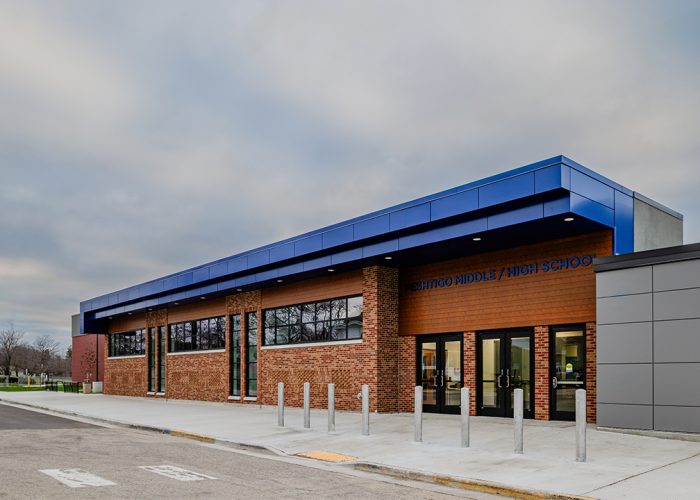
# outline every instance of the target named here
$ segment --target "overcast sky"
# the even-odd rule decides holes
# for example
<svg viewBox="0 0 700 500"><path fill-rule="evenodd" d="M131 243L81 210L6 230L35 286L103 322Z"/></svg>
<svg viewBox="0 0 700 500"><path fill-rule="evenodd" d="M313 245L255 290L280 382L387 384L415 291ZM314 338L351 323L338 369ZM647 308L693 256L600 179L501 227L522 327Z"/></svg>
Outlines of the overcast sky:
<svg viewBox="0 0 700 500"><path fill-rule="evenodd" d="M81 300L548 157L562 154L685 214L685 243L700 241L700 1L584 1L575 2L361 1L95 2L0 0L0 328L12 321L32 339L47 332L69 346L70 315L77 312Z"/></svg>

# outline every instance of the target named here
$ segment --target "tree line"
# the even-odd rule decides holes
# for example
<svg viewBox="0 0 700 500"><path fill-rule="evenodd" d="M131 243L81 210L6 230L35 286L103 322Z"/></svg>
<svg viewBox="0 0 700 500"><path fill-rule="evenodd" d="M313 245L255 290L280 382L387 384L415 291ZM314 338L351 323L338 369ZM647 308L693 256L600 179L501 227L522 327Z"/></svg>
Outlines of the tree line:
<svg viewBox="0 0 700 500"><path fill-rule="evenodd" d="M25 332L18 331L11 322L8 327L0 331L0 368L4 377L26 372L37 375L43 373L59 376L71 376L71 363L72 353L69 347L65 353L61 352L60 345L51 335L42 335L38 337L32 343L24 342Z"/></svg>

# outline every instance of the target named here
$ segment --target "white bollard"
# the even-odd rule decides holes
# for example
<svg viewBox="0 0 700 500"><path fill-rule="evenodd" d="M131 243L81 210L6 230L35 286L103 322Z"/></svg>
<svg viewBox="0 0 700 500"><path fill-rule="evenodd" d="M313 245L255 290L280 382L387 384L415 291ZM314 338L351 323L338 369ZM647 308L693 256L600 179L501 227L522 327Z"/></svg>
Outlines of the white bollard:
<svg viewBox="0 0 700 500"><path fill-rule="evenodd" d="M415 389L414 416L414 442L422 442L422 417L423 411L422 407L423 401L423 386L416 386Z"/></svg>
<svg viewBox="0 0 700 500"><path fill-rule="evenodd" d="M523 389L514 389L514 439L515 443L514 450L516 454L523 454Z"/></svg>
<svg viewBox="0 0 700 500"><path fill-rule="evenodd" d="M284 427L284 383L280 382L278 384L278 426Z"/></svg>
<svg viewBox="0 0 700 500"><path fill-rule="evenodd" d="M328 432L335 431L335 387L333 383L329 383L328 386Z"/></svg>
<svg viewBox="0 0 700 500"><path fill-rule="evenodd" d="M304 428L309 429L310 427L310 382L305 382L303 386L304 410Z"/></svg>
<svg viewBox="0 0 700 500"><path fill-rule="evenodd" d="M582 389L577 389L575 393L576 417L576 461L581 462L586 462L586 390Z"/></svg>
<svg viewBox="0 0 700 500"><path fill-rule="evenodd" d="M470 407L470 396L468 387L462 387L460 392L461 400L461 447L469 447L470 443L470 431L469 427Z"/></svg>
<svg viewBox="0 0 700 500"><path fill-rule="evenodd" d="M362 435L367 436L370 434L369 428L369 387L367 384L363 384L361 393L362 395Z"/></svg>

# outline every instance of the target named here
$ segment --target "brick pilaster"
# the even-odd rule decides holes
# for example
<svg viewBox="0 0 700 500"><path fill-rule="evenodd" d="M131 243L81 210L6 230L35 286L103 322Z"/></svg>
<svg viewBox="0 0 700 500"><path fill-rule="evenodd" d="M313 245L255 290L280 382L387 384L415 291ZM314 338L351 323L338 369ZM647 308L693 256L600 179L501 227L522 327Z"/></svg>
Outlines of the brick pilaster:
<svg viewBox="0 0 700 500"><path fill-rule="evenodd" d="M537 326L534 328L535 346L535 419L542 420L550 420L550 402L549 367L550 363L549 348L549 326Z"/></svg>
<svg viewBox="0 0 700 500"><path fill-rule="evenodd" d="M471 331L469 332L464 332L463 343L464 369L464 386L470 388L470 415L476 415L477 409L476 403L477 391L477 365L476 344L477 340L476 332Z"/></svg>
<svg viewBox="0 0 700 500"><path fill-rule="evenodd" d="M596 392L597 375L596 354L596 323L590 322L586 324L585 342L586 340L586 384L587 422L592 423L596 423L597 419Z"/></svg>

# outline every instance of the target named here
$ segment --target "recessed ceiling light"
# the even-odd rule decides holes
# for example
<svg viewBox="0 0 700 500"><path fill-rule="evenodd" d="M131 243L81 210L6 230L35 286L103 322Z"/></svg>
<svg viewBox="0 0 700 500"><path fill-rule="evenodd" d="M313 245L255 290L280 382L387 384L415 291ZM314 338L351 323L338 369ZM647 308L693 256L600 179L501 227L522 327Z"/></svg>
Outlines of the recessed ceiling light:
<svg viewBox="0 0 700 500"><path fill-rule="evenodd" d="M179 305L179 302L174 302L174 305L177 305L175 306Z"/></svg>
<svg viewBox="0 0 700 500"><path fill-rule="evenodd" d="M574 217L568 217L564 219L565 222L569 222L574 221Z"/></svg>
<svg viewBox="0 0 700 500"><path fill-rule="evenodd" d="M330 268L329 267L328 272L333 272L336 270L332 268Z"/></svg>
<svg viewBox="0 0 700 500"><path fill-rule="evenodd" d="M108 319L112 320L113 318L111 315Z"/></svg>
<svg viewBox="0 0 700 500"><path fill-rule="evenodd" d="M148 308L148 311L152 311L153 309L152 308Z"/></svg>
<svg viewBox="0 0 700 500"><path fill-rule="evenodd" d="M385 256L384 259L387 260L392 260L392 256Z"/></svg>
<svg viewBox="0 0 700 500"><path fill-rule="evenodd" d="M200 296L201 301L202 300L205 300L207 298L204 296Z"/></svg>
<svg viewBox="0 0 700 500"><path fill-rule="evenodd" d="M276 279L277 283L282 283L283 281L283 279L277 279L277 281Z"/></svg>
<svg viewBox="0 0 700 500"><path fill-rule="evenodd" d="M482 238L480 237L475 237L474 236L473 241L477 242L482 240Z"/></svg>
<svg viewBox="0 0 700 500"><path fill-rule="evenodd" d="M132 315L132 312L129 312L126 314L131 315Z"/></svg>
<svg viewBox="0 0 700 500"><path fill-rule="evenodd" d="M242 288L237 288L236 291L238 292L242 292L243 291Z"/></svg>

